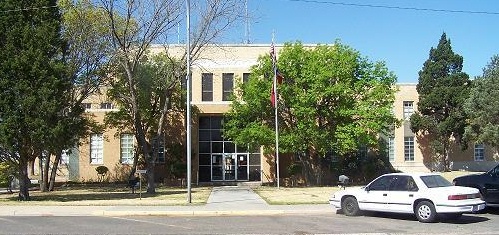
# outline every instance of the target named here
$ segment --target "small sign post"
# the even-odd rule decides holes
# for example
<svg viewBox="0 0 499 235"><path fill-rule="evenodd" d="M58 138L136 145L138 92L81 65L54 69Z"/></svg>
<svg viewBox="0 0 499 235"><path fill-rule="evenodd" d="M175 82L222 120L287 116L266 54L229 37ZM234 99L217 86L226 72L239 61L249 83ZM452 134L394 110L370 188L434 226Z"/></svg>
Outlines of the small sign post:
<svg viewBox="0 0 499 235"><path fill-rule="evenodd" d="M142 189L141 191L142 179L142 174L146 174L147 172L147 170L136 170L136 173L140 174L139 175L139 200L141 200L141 195Z"/></svg>

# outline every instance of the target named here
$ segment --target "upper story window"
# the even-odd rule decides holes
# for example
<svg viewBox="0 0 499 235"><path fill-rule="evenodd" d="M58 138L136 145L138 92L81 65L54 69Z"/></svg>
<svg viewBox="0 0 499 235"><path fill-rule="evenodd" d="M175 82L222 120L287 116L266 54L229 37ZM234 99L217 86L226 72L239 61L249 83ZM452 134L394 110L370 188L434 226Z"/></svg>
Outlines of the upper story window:
<svg viewBox="0 0 499 235"><path fill-rule="evenodd" d="M474 160L477 161L483 161L485 160L484 145L482 144L475 144L474 149Z"/></svg>
<svg viewBox="0 0 499 235"><path fill-rule="evenodd" d="M104 102L100 104L100 109L113 109L113 107L112 103L108 102Z"/></svg>
<svg viewBox="0 0 499 235"><path fill-rule="evenodd" d="M408 120L414 112L414 108L413 103L415 102L411 101L403 101L403 116L404 120Z"/></svg>
<svg viewBox="0 0 499 235"><path fill-rule="evenodd" d="M103 134L92 134L90 138L90 163L93 164L102 164L103 162Z"/></svg>
<svg viewBox="0 0 499 235"><path fill-rule="evenodd" d="M225 101L229 101L231 96L233 92L234 74L232 73L223 73L222 78L223 76L223 82L222 87L223 85L223 91L222 100Z"/></svg>
<svg viewBox="0 0 499 235"><path fill-rule="evenodd" d="M243 73L243 83L247 83L249 81L250 73Z"/></svg>
<svg viewBox="0 0 499 235"><path fill-rule="evenodd" d="M414 161L414 137L404 137L404 160L407 161Z"/></svg>
<svg viewBox="0 0 499 235"><path fill-rule="evenodd" d="M203 73L202 76L202 101L213 101L213 74L211 73Z"/></svg>

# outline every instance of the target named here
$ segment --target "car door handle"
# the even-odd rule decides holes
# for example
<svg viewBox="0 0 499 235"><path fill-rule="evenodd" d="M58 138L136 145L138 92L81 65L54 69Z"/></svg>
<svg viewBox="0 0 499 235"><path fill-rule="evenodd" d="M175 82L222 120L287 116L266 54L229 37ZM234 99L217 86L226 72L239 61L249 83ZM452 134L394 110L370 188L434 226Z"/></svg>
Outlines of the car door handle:
<svg viewBox="0 0 499 235"><path fill-rule="evenodd" d="M413 197L414 195L413 194L409 194L409 197Z"/></svg>
<svg viewBox="0 0 499 235"><path fill-rule="evenodd" d="M384 195L383 193L383 196L387 196L386 192Z"/></svg>

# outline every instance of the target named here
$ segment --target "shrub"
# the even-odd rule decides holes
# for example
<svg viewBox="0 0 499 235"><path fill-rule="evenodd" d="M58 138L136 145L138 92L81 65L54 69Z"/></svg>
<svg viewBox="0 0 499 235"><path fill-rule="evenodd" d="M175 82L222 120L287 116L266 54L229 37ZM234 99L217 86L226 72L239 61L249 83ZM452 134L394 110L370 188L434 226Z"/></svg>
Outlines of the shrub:
<svg viewBox="0 0 499 235"><path fill-rule="evenodd" d="M109 171L109 169L105 166L97 166L96 169L98 176L99 183L100 182L102 182Z"/></svg>
<svg viewBox="0 0 499 235"><path fill-rule="evenodd" d="M16 176L16 168L6 162L0 162L0 187L8 187L9 182L9 178L13 176Z"/></svg>

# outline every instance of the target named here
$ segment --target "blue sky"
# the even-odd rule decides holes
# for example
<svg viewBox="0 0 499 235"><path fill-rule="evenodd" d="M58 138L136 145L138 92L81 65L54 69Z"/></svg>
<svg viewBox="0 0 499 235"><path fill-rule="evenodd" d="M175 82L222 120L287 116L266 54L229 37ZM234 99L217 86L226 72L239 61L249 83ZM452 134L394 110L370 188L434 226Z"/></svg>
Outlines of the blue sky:
<svg viewBox="0 0 499 235"><path fill-rule="evenodd" d="M453 50L464 58L464 72L468 73L471 78L482 74L482 69L490 60L492 56L499 53L499 1L493 0L384 0L248 0L248 9L252 18L249 37L251 43L270 43L274 30L276 43L300 41L309 44L320 44L332 43L337 39L359 51L373 61L385 61L388 68L397 75L399 83L418 83L418 72L429 55L430 47L436 47L443 31L450 38ZM349 4L457 11L489 12L487 14L459 13L432 11L408 10L373 7L354 6ZM242 42L245 38L244 28L230 36L234 42Z"/></svg>

